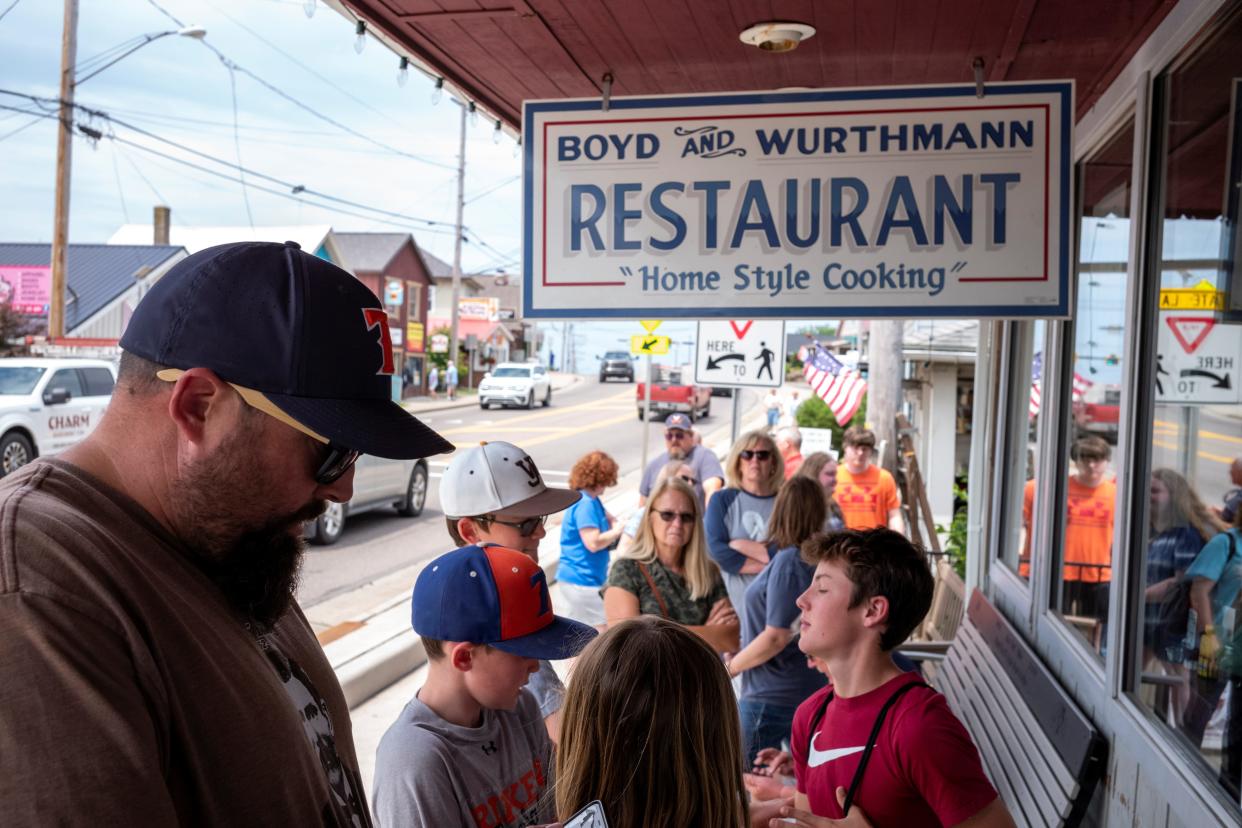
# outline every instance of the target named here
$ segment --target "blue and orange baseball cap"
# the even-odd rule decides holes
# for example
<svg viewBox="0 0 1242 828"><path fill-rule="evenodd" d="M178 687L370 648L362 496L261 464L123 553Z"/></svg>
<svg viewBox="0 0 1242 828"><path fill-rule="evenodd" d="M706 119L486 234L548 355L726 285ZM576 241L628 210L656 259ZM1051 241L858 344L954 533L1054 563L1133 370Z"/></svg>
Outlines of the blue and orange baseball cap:
<svg viewBox="0 0 1242 828"><path fill-rule="evenodd" d="M393 351L388 317L376 295L348 272L300 249L296 243L241 242L206 248L178 262L148 292L136 308L119 344L122 349L164 367L158 378L173 382L188 368L207 367L237 390L247 403L318 440L379 457L413 459L454 450L451 444L392 400Z"/></svg>
<svg viewBox="0 0 1242 828"><path fill-rule="evenodd" d="M414 632L422 636L445 641L485 644L520 657L555 660L573 657L598 633L592 626L554 615L545 574L541 568L524 554L504 547L473 545L459 548L432 561L421 572L414 587L412 618Z"/></svg>

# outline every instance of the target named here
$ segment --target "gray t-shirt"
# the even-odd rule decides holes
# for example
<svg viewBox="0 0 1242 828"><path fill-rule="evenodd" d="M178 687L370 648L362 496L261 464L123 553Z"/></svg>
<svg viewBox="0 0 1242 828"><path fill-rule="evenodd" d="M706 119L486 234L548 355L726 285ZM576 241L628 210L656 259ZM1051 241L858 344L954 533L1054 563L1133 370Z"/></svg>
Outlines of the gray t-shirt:
<svg viewBox="0 0 1242 828"><path fill-rule="evenodd" d="M523 689L515 711L484 710L481 726L471 728L448 723L415 696L380 740L376 758L373 803L376 825L400 828L444 828L448 826L531 826L555 821L552 779L553 748L533 695Z"/></svg>
<svg viewBox="0 0 1242 828"><path fill-rule="evenodd" d="M714 453L696 444L684 460L694 471L696 481L695 490L702 505L704 497L702 486L703 481L717 478L724 479L723 468ZM644 471L640 484L639 491L641 496L648 497L653 489L660 470L670 462L669 454L666 450L650 462Z"/></svg>
<svg viewBox="0 0 1242 828"><path fill-rule="evenodd" d="M565 688L549 661L540 660L538 671L530 676L526 688L534 696L541 714L545 718L559 710L563 704Z"/></svg>

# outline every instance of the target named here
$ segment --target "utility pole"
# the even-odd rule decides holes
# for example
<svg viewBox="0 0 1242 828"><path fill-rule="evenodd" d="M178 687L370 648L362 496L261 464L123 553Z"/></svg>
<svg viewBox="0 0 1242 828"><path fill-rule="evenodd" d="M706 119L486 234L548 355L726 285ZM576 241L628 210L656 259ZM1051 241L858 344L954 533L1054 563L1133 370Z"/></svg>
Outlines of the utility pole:
<svg viewBox="0 0 1242 828"><path fill-rule="evenodd" d="M60 92L54 223L51 256L51 292L49 308L48 333L50 337L64 336L64 299L66 279L72 144L73 102L75 88L76 40L79 13L78 0L65 0Z"/></svg>
<svg viewBox="0 0 1242 828"><path fill-rule="evenodd" d="M455 246L452 276L450 348L449 358L452 365L457 365L458 355L459 304L461 286L461 257L463 237L465 153L467 118L467 106L460 102L461 113L460 122L459 157L457 180L457 206ZM467 380L472 366L467 365Z"/></svg>
<svg viewBox="0 0 1242 828"><path fill-rule="evenodd" d="M867 420L885 449L883 456L876 458L876 462L891 472L896 472L896 443L895 416L900 410L902 398L903 360L902 345L904 326L903 320L875 320L871 325L869 352L868 403Z"/></svg>

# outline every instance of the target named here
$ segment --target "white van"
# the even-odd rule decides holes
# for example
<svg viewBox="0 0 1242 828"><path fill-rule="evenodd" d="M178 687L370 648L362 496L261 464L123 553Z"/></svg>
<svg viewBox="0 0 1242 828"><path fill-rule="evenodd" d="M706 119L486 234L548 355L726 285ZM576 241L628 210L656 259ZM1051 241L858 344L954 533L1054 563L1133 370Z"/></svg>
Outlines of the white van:
<svg viewBox="0 0 1242 828"><path fill-rule="evenodd" d="M0 358L0 476L8 474L37 457L62 451L82 440L97 424L110 399L115 384L116 368L106 360L74 358Z"/></svg>

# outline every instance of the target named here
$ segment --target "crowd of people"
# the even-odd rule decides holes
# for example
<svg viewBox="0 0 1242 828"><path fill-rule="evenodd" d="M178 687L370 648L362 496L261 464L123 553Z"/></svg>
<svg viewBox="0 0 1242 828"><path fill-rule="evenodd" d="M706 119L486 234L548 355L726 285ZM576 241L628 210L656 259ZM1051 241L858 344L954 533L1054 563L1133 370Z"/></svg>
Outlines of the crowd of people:
<svg viewBox="0 0 1242 828"><path fill-rule="evenodd" d="M925 554L905 538L893 479L871 463L876 437L864 428L845 433L843 464L822 453L801 457L799 435L787 424L739 436L722 465L680 414L665 420L665 452L644 469L639 513L627 522L608 512L600 496L619 481L616 461L599 451L580 458L565 489L547 486L531 456L511 442L489 442L455 452L441 479L441 501L454 550L427 562L412 589L412 626L428 659L428 678L380 740L370 801L362 785L344 693L292 595L302 551L301 526L332 502L348 502L359 453L410 458L448 452L452 446L392 401L382 306L353 276L291 244L240 243L202 250L177 264L148 293L126 328L116 393L102 421L86 440L56 458L40 459L0 482L0 619L6 666L0 677L0 807L13 824L307 824L407 826L531 826L560 824L596 803L612 828L1013 824L965 730L944 701L895 651L928 612L933 585ZM557 608L538 553L549 516L563 513ZM1206 579L1234 544L1212 540L1188 571ZM566 687L551 663L573 659Z"/></svg>

